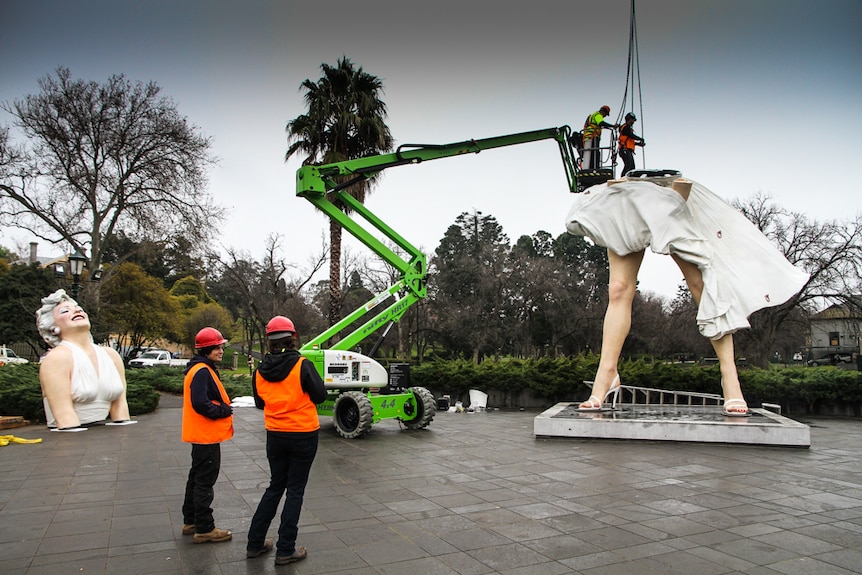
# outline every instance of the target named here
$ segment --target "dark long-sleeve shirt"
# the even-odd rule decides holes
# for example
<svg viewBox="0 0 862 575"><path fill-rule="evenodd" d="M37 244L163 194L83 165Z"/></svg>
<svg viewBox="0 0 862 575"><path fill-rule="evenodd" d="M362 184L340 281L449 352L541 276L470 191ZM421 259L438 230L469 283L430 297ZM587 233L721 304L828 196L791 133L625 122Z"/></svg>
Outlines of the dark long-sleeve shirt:
<svg viewBox="0 0 862 575"><path fill-rule="evenodd" d="M208 369L200 369L195 374L190 385L191 403L194 410L198 413L211 419L219 419L232 416L232 407L224 402L219 388ZM187 363L186 372L194 365L198 363L205 363L216 372L216 377L220 377L215 365L211 360L203 356L196 355Z"/></svg>

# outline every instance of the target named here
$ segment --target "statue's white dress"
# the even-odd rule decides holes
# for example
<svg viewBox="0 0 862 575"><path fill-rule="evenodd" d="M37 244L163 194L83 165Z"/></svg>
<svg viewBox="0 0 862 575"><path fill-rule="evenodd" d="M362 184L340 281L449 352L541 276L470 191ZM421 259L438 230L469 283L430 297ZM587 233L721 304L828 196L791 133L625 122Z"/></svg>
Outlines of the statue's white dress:
<svg viewBox="0 0 862 575"><path fill-rule="evenodd" d="M111 403L122 395L124 388L122 380L116 366L108 354L102 347L92 344L98 360L98 371L90 360L85 351L75 344L68 341L62 341L58 344L71 350L73 358L73 365L71 381L71 391L73 407L82 425L106 420L109 414ZM48 427L57 427L56 422L46 397L43 401Z"/></svg>
<svg viewBox="0 0 862 575"><path fill-rule="evenodd" d="M748 316L759 309L782 304L798 292L809 278L808 274L792 265L764 235L741 213L703 186L694 182L687 202L673 189L645 181L628 181L594 186L577 195L565 222L569 233L586 237L622 256L648 248L659 254L675 254L699 267L703 276L704 288L697 315L698 328L704 336L714 339L749 326Z"/></svg>

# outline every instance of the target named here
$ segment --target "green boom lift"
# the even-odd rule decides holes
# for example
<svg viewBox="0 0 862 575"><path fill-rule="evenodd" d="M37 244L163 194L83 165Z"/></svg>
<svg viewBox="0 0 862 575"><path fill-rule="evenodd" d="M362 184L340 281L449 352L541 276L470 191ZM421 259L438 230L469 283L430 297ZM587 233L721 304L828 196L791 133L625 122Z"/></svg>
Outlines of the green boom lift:
<svg viewBox="0 0 862 575"><path fill-rule="evenodd" d="M435 397L426 389L419 387L404 388L389 386L389 375L383 366L370 357L351 351L359 342L382 328L386 331L401 318L410 306L426 295L426 256L346 192L352 184L367 179L388 168L508 146L550 139L555 140L558 144L570 192L582 191L582 187L605 181L613 177L610 170L597 174L578 172L570 127L561 127L440 145L404 144L392 153L321 165L306 165L297 170L296 193L309 201L335 221L362 243L401 273L398 281L339 322L302 346L299 353L313 362L324 381L329 393L326 401L318 406L319 415L332 416L337 432L345 438L358 438L367 434L374 423L384 419L398 419L409 429L422 429L431 422L437 409ZM396 300L328 349L321 349L328 340L391 298ZM381 234L407 255L401 257L379 239L372 229ZM338 208L335 201L350 208L350 216ZM363 225L355 216L362 216Z"/></svg>

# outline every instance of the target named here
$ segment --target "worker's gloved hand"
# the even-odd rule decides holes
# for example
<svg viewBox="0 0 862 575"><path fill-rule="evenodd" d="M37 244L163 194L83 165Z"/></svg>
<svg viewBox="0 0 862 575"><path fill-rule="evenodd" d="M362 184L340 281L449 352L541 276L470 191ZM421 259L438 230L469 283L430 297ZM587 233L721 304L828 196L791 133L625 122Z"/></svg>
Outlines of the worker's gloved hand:
<svg viewBox="0 0 862 575"><path fill-rule="evenodd" d="M640 146L645 146L646 144L645 140L641 140L639 143Z"/></svg>

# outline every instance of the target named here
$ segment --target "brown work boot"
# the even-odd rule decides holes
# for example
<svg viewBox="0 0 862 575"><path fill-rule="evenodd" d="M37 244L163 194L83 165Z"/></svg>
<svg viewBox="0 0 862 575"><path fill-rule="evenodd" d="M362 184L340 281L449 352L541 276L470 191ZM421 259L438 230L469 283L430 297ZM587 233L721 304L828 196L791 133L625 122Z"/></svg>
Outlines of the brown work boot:
<svg viewBox="0 0 862 575"><path fill-rule="evenodd" d="M272 539L266 539L263 546L258 549L247 549L247 558L255 558L268 552L273 549L273 543Z"/></svg>
<svg viewBox="0 0 862 575"><path fill-rule="evenodd" d="M282 556L276 555L275 560L275 565L283 565L288 564L299 561L307 557L307 549L303 547L296 547L295 551L292 555L286 556Z"/></svg>
<svg viewBox="0 0 862 575"><path fill-rule="evenodd" d="M232 533L228 530L215 528L211 531L203 534L197 533L194 536L194 544L211 542L215 543L228 541L232 539Z"/></svg>
<svg viewBox="0 0 862 575"><path fill-rule="evenodd" d="M182 531L182 535L194 535L195 533L195 525L193 524L183 524Z"/></svg>

